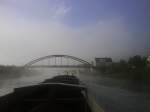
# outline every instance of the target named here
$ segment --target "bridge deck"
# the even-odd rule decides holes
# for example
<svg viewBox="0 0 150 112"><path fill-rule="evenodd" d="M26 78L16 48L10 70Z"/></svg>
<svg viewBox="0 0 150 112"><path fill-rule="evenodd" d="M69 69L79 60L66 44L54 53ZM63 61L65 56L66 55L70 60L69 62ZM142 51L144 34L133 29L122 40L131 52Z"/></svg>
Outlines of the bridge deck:
<svg viewBox="0 0 150 112"><path fill-rule="evenodd" d="M93 66L88 66L84 65L86 66L82 65L33 65L31 66L25 66L28 68L91 68Z"/></svg>

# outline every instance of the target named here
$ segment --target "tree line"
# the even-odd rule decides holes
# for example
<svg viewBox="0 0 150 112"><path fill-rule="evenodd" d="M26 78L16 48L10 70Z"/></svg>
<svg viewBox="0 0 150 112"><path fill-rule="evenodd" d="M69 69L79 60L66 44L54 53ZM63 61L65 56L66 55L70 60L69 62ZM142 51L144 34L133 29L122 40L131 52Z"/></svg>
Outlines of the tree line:
<svg viewBox="0 0 150 112"><path fill-rule="evenodd" d="M147 59L147 57L139 56L141 55L138 55L131 57L127 60L123 60L122 58L119 62L113 62L111 66L107 66L99 67L98 70L99 70L105 75L109 74L108 76L116 78L129 79L139 83L141 82L146 84L150 84L150 64Z"/></svg>

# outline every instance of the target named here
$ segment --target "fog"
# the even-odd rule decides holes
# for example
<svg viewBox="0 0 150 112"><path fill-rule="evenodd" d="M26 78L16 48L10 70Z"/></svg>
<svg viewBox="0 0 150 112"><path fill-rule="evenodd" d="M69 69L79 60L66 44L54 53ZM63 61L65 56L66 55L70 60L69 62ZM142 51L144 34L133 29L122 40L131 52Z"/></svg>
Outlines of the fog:
<svg viewBox="0 0 150 112"><path fill-rule="evenodd" d="M35 85L40 83L47 79L51 78L58 75L62 75L66 74L66 71L79 71L79 69L62 68L34 68L36 69L31 69L23 70L18 74L12 73L14 72L10 73L6 74L7 73L3 74L1 72L0 77L0 96L6 95L7 94L13 92L14 88L17 88L27 86L34 85L35 83ZM76 74L77 77L79 77L79 74ZM80 71L85 71L81 69L80 69Z"/></svg>
<svg viewBox="0 0 150 112"><path fill-rule="evenodd" d="M91 16L87 15L89 17L83 17L83 14L87 14L86 11L90 13L90 9L85 6L78 12L80 20L80 22L76 17L77 9L71 1L56 0L52 1L48 1L32 0L33 1L25 0L20 1L14 0L2 0L0 3L0 31L1 29L0 38L0 64L11 65L23 65L33 59L43 56L47 55L60 54L66 54L76 56L90 61L96 57L111 57L115 60L119 60L121 58L126 58L130 56L138 54L143 55L148 55L149 53L150 42L149 39L149 28L143 31L142 26L140 32L140 22L138 27L132 23L126 18L123 16L130 16L123 13L119 14L114 13L109 10L100 13L105 13L110 16L103 18L103 16L98 17L92 16L97 19L94 21ZM133 10L133 17L139 9L140 10L139 15L142 15L146 10L139 8ZM96 4L96 1L91 4L93 13L95 12L98 16L98 11L102 10L95 10L94 3ZM91 18L92 21L84 23L84 21L86 21ZM95 6L95 7L99 8L101 6ZM102 5L101 2L97 4ZM104 3L105 6L108 3ZM107 6L106 9L110 9ZM89 5L87 1L87 6ZM141 3L137 3L138 5ZM83 24L79 24L83 22Z"/></svg>
<svg viewBox="0 0 150 112"><path fill-rule="evenodd" d="M3 96L9 93L13 92L14 88L22 87L41 83L46 79L52 78L54 76L58 75L69 74L65 71L77 71L74 75L78 77L87 88L88 94L92 94L96 101L102 108L108 112L150 112L150 97L149 93L150 81L149 72L150 74L150 68L147 57L150 53L150 12L149 14L150 6L150 2L147 0L104 0L29 0L0 0L0 75L0 96ZM77 57L90 63L94 62L95 57L100 58L109 57L114 61L108 66L101 67L99 66L93 66L92 72L88 69L66 68L46 68L30 69L22 68L24 65L33 60L50 55L67 55ZM56 57L52 64L56 65ZM123 60L119 62L120 59L126 59ZM61 58L59 61L63 62ZM77 65L84 65L81 63ZM50 60L46 59L44 60L48 61ZM77 61L79 59L71 61Z"/></svg>

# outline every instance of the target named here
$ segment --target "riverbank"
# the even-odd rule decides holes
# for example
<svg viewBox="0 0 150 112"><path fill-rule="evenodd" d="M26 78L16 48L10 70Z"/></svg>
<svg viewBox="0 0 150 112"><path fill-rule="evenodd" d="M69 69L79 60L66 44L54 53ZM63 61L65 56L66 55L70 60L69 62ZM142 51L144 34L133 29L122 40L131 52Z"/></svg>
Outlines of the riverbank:
<svg viewBox="0 0 150 112"><path fill-rule="evenodd" d="M99 78L99 84L105 85L108 86L117 87L122 89L126 89L134 92L145 92L150 94L150 84L146 82L143 80L136 80L129 75L130 74L124 73L108 73L96 72L95 74L96 76L100 76L102 78Z"/></svg>
<svg viewBox="0 0 150 112"><path fill-rule="evenodd" d="M127 80L122 79L112 78L105 75L107 74L102 74L101 72L97 72L93 71L95 72L82 74L80 75L80 79L84 81L88 86L90 92L92 92L93 96L95 96L96 99L98 103L105 111L112 112L149 112L150 110L149 103L150 105L150 94L146 92L140 92L132 90L128 88L125 88L125 84L127 87L127 84L129 85L128 87L130 87L130 85ZM112 74L108 74L106 75L110 75Z"/></svg>

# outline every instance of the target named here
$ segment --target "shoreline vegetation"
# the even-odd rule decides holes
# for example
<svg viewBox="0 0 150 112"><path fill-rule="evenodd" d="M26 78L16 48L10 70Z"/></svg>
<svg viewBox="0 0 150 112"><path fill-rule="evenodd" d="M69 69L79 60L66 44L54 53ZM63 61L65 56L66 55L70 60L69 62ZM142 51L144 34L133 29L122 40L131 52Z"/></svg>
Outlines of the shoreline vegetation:
<svg viewBox="0 0 150 112"><path fill-rule="evenodd" d="M11 66L7 65L9 66L0 65L0 80L10 79L17 78L18 78L24 75L28 75L26 76L33 75L35 72L32 70L21 69L23 68L19 66Z"/></svg>
<svg viewBox="0 0 150 112"><path fill-rule="evenodd" d="M122 88L127 89L133 90L141 92L145 91L150 93L150 63L148 63L147 59L148 58L137 55L136 56L130 57L127 61L122 59L118 62L113 62L111 66L96 67L96 71L100 72L101 76L110 78L115 79L116 79L121 83L118 83L118 86L122 86ZM29 76L35 74L36 72L37 71L22 69L22 67L16 66L6 66L0 65L0 80L3 80L13 78L17 78L21 77L25 75Z"/></svg>
<svg viewBox="0 0 150 112"><path fill-rule="evenodd" d="M110 66L97 67L97 70L101 72L104 77L107 77L119 80L124 80L122 81L127 82L124 86L124 88L130 89L136 91L142 92L145 91L150 93L150 63L148 62L146 57L143 57L139 55L135 55L137 56L130 57L127 61L122 59L118 62L112 63L112 65Z"/></svg>

